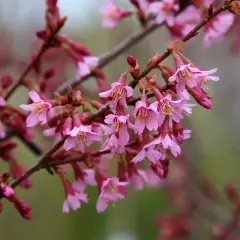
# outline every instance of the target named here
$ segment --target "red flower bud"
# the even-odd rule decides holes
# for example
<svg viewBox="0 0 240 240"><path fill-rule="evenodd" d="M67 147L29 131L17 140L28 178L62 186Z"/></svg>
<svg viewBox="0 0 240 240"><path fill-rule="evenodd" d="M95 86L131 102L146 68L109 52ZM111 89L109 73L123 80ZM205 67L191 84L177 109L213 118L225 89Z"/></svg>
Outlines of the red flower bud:
<svg viewBox="0 0 240 240"><path fill-rule="evenodd" d="M127 59L128 64L133 67L135 67L137 63L136 58L133 56L128 56Z"/></svg>
<svg viewBox="0 0 240 240"><path fill-rule="evenodd" d="M43 75L44 78L47 79L48 79L54 76L56 72L57 71L53 68L49 68Z"/></svg>
<svg viewBox="0 0 240 240"><path fill-rule="evenodd" d="M14 80L12 76L10 75L6 75L2 77L1 82L1 87L4 89L8 88L13 82Z"/></svg>

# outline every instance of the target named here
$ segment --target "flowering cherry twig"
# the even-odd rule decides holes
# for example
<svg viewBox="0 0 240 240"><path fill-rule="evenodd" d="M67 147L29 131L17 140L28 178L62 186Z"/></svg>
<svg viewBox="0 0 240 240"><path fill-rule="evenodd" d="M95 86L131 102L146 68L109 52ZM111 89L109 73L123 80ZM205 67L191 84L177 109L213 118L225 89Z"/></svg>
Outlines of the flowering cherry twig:
<svg viewBox="0 0 240 240"><path fill-rule="evenodd" d="M37 32L37 36L44 42L37 55L29 65L16 83L10 88L12 81L11 77L6 76L1 80L0 93L0 138L5 141L0 141L0 155L3 160L8 163L11 173L3 173L0 177L0 196L10 201L24 218L30 219L30 207L17 198L13 189L18 186L29 188L31 184L28 178L41 169L46 169L52 174L54 170L62 183L65 194L62 210L64 213L80 208L83 202L89 202L85 187L89 185L97 186L99 191L96 208L99 213L105 211L109 204L125 198L130 183L137 190L143 189L144 185L157 186L168 177L170 159L178 159L181 153L181 144L187 139L191 137L191 130L184 129L182 122L185 114L192 114L192 108L197 105L189 102L191 95L198 104L207 109L211 109L211 99L204 87L208 80L219 81L219 76L213 76L217 69L206 71L200 69L185 56L182 51L183 44L196 36L201 28L205 29L204 44L208 47L215 41L219 41L234 23L235 16L231 13L223 13L226 9L237 15L240 7L236 4L236 0L228 0L214 10L215 6L207 1L202 1L203 6L199 8L197 0L180 10L181 1L169 0L156 1L152 0L129 0L135 10L128 10L117 7L112 0L108 0L101 10L103 18L103 27L112 28L123 19L132 16L136 16L142 26L142 30L125 40L110 52L106 54L101 58L95 57L87 47L70 39L58 32L67 18L61 18L57 4L57 0L47 0L46 21L45 29ZM149 61L145 70L141 71L137 60L133 55L127 58L128 68L121 75L118 81L112 83L109 91L101 68L158 28L160 26L166 26L173 40L166 52L161 55L156 53ZM29 140L32 136L30 128L40 124L45 136L54 136L56 140L54 147L50 150L32 167L25 171L13 154L16 145L6 134L2 125L18 129L23 138ZM47 97L47 81L53 77L56 71L52 67L43 73L38 68L39 62L45 51L52 47L64 50L77 66L76 80L62 85L51 100ZM190 232L191 213L195 210L194 199L183 205L186 209L163 223L173 224L171 238L179 237ZM31 113L27 115L5 102L21 84L29 90L29 103L19 105L24 110ZM83 96L77 86L87 80L91 76L95 76L98 86L100 101ZM25 79L32 68L38 73L35 84ZM65 174L66 170L63 164L68 164L74 175L74 181L70 182ZM176 69L161 63L170 56L173 58ZM107 172L112 164L117 164L117 173L113 176L109 176ZM134 98L134 90L137 86L142 95ZM92 146L93 142L100 144L100 149L96 152ZM178 188L179 194L186 198L183 188ZM15 180L11 184L7 183L11 174ZM157 82L159 76L164 80L163 84ZM127 82L129 74L133 79L128 85ZM114 155L119 155L113 161L109 161ZM129 106L134 106L134 112L130 111ZM155 69L157 73L148 74ZM179 199L176 195L173 202ZM175 178L177 184L180 180ZM0 200L0 211L2 205ZM142 160L145 164L141 165Z"/></svg>
<svg viewBox="0 0 240 240"><path fill-rule="evenodd" d="M35 65L39 62L41 58L44 54L51 46L54 39L57 33L60 31L64 24L66 20L66 18L63 18L61 22L57 27L57 28L53 30L48 38L42 45L38 52L34 58L29 64L24 71L17 81L7 93L5 97L6 100L8 100L18 87L22 85L24 82L25 77L26 77Z"/></svg>
<svg viewBox="0 0 240 240"><path fill-rule="evenodd" d="M15 187L21 183L24 180L33 174L39 169L48 161L52 154L60 148L64 144L64 139L58 143L48 152L32 167L24 173L24 174L11 184L11 187ZM227 10L229 6L232 1L226 1L223 5L219 7L210 15L206 16L204 20L203 20L188 33L181 41L186 42L195 36L202 27L223 11ZM139 74L139 76L130 83L130 86L135 87L138 81L139 80L144 77L152 70L157 67L159 63L166 59L171 53L170 47L162 56L158 55L149 65L143 72ZM86 124L89 123L99 116L100 116L108 110L110 104L106 104L96 112L87 117L85 121ZM141 36L137 35L134 39L135 43L135 38L137 39L141 38L156 28L153 24L146 32L142 32ZM109 62L112 57L118 54L115 53L105 58L108 60L102 60L102 66ZM44 46L38 55L42 56L46 49ZM126 41L128 42L127 46L130 42L133 44L131 39L131 41ZM168 84L164 89L168 89ZM65 86L64 89L60 91L65 92ZM48 45L52 40L50 38ZM117 52L122 51L122 47L121 50L115 51ZM91 76L87 75L86 79ZM124 49L128 47L124 45ZM73 84L76 85L75 81ZM53 36L52 38L54 38L54 34Z"/></svg>

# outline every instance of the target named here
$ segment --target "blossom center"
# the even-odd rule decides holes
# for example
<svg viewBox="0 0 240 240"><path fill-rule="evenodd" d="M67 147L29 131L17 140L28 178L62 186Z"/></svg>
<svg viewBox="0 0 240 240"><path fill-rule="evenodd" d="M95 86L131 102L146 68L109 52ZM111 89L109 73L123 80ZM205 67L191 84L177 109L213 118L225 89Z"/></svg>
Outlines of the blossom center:
<svg viewBox="0 0 240 240"><path fill-rule="evenodd" d="M162 103L162 107L161 109L163 114L166 115L170 115L170 116L174 115L174 109L170 104L168 100L163 100Z"/></svg>
<svg viewBox="0 0 240 240"><path fill-rule="evenodd" d="M189 80L192 76L190 72L185 68L185 69L179 71L180 78L185 81L188 82Z"/></svg>
<svg viewBox="0 0 240 240"><path fill-rule="evenodd" d="M123 122L121 122L121 121L117 119L115 122L116 132L119 132L119 130L121 126L125 126L127 124Z"/></svg>
<svg viewBox="0 0 240 240"><path fill-rule="evenodd" d="M77 141L78 144L83 145L84 145L87 140L87 137L85 132L79 132L76 137Z"/></svg>
<svg viewBox="0 0 240 240"><path fill-rule="evenodd" d="M111 96L114 100L118 100L122 98L124 95L126 91L124 87L122 86L117 86L112 92Z"/></svg>
<svg viewBox="0 0 240 240"><path fill-rule="evenodd" d="M207 82L208 84L208 79L204 78L200 81L200 86L202 86L206 84Z"/></svg>
<svg viewBox="0 0 240 240"><path fill-rule="evenodd" d="M42 113L44 109L43 104L39 103L35 103L33 104L34 106L34 112L36 115L37 116L41 115L39 114Z"/></svg>
<svg viewBox="0 0 240 240"><path fill-rule="evenodd" d="M168 3L164 4L163 9L164 12L169 14L170 13L172 12L172 5L170 4L166 4Z"/></svg>

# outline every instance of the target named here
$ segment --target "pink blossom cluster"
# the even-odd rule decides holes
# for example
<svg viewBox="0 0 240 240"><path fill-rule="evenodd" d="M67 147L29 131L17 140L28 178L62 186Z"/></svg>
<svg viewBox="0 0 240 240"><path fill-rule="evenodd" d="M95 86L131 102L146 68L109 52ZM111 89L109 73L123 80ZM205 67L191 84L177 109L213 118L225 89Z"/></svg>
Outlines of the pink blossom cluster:
<svg viewBox="0 0 240 240"><path fill-rule="evenodd" d="M130 185L137 191L149 187L158 187L164 184L169 172L169 165L172 159L178 159L182 151L182 144L191 137L191 130L186 128L183 122L186 116L191 115L194 107L198 105L206 109L212 109L211 97L206 87L209 81L218 81L219 77L214 75L218 69L204 70L197 66L182 53L183 43L195 36L202 26L204 30L204 45L208 47L216 41L222 40L235 21L235 17L232 13L220 11L216 16L212 17L214 6L206 0L195 0L186 7L182 8L179 0L129 0L135 10L127 10L117 7L113 0L108 0L100 11L103 18L103 27L112 28L123 19L135 14L141 24L143 33L152 23L154 27L161 24L167 27L173 42L162 56L156 53L149 61L145 69L140 69L140 64L134 56L128 56L126 70L108 87L106 77L101 69L104 59L93 56L90 50L81 43L76 42L58 32L66 21L66 17L61 17L57 4L57 0L46 0L47 8L45 14L46 25L44 29L36 32L37 36L43 43L40 53L32 56L32 61L26 72L33 70L34 78L26 78L25 72L15 86L15 79L10 75L2 76L0 83L0 156L9 166L10 175L16 180L10 186L8 182L9 173L0 176L0 198L4 198L12 203L24 218L30 219L30 208L15 196L13 188L18 185L25 188L31 187L31 183L28 177L35 171L46 168L50 174L56 174L62 184L65 196L62 207L64 213L81 208L82 204L89 201L87 187L96 187L98 191L98 197L96 203L96 209L99 213L105 211L109 205L114 204L119 200L126 198ZM12 135L16 135L34 149L32 140L33 134L30 129L37 126L42 132L44 136L55 138L55 146L33 168L26 172L21 163L13 156L17 144L10 139L8 131L12 129ZM53 47L55 51L64 50L70 60L74 60L77 68L75 81L63 89L56 90L53 97L47 87L56 74L57 70L51 67L43 70L43 65L40 60L42 52ZM8 99L18 86L23 86L29 91L29 97L26 104L20 104L20 109L9 104ZM93 76L96 80L98 88L98 94L94 99L83 94L83 90L76 87L89 77ZM174 66L170 66L162 63L169 56L173 58ZM208 19L196 30L195 28L201 19ZM110 61L118 51L118 47L105 62ZM70 180L68 173L74 175L74 180ZM129 47L131 43L123 47L120 52ZM155 73L150 72L155 69Z"/></svg>
<svg viewBox="0 0 240 240"><path fill-rule="evenodd" d="M153 18L156 24L165 24L170 34L172 40L177 40L181 39L193 29L197 24L200 20L208 14L208 10L212 2L208 0L197 0L193 1L193 5L191 5L180 11L179 2L180 1L172 0L155 1L145 0L132 0L131 3L135 6L136 10L134 11L126 10L119 8L115 5L114 0L107 0L105 6L101 8L101 12L103 19L103 27L108 28L112 28L116 26L121 20L131 15L136 14L139 20L145 25L148 19ZM203 43L205 47L210 47L214 42L223 40L225 33L229 31L233 24L235 19L234 15L230 13L221 13L204 27L205 32L204 37ZM176 16L179 11L181 12Z"/></svg>
<svg viewBox="0 0 240 240"><path fill-rule="evenodd" d="M103 212L109 204L126 197L128 184L133 185L137 191L143 189L144 183L151 186L161 183L166 176L167 170L166 166L169 159L178 157L181 152L181 144L191 136L191 131L183 128L182 121L186 114L190 115L195 104L189 102L191 95L202 107L211 109L211 98L204 88L209 80L216 81L220 78L211 75L218 70L204 71L195 66L192 62L181 54L173 51L172 55L175 62L176 69L160 64L158 78L162 75L167 83L172 84L171 88L166 91L162 91L162 86L158 84L154 76L141 80L146 82L140 88L141 94L138 101L134 104L134 111L130 110L131 101L135 99L133 87L126 85L129 72L134 64L125 72L121 75L119 80L111 84L111 89L104 92L99 93L99 97L109 102L109 111L101 119L97 119L90 124L86 124L88 117L91 113L85 104L87 100L96 110L102 106L101 102L92 101L84 99L78 91L69 90L67 97L57 95L55 100L43 100L35 90L28 93L33 103L20 105L21 108L30 112L26 120L26 126L47 125L51 128L44 129L44 134L50 136L56 136L56 141L64 140L64 149L69 156L85 156L83 162L70 164L76 180L71 184L61 170L57 172L63 184L66 196L63 206L63 212L67 212L71 209L75 210L80 208L82 202L88 201L85 189L87 185L96 185L100 191L97 203L97 212ZM100 152L107 153L91 159L95 142L99 147ZM117 176L109 177L108 171L114 163L118 166ZM152 91L155 100L149 100L148 95ZM131 56L127 60L132 63L136 59ZM145 161L147 167L142 168L140 162ZM116 156L120 156L120 160L114 160Z"/></svg>

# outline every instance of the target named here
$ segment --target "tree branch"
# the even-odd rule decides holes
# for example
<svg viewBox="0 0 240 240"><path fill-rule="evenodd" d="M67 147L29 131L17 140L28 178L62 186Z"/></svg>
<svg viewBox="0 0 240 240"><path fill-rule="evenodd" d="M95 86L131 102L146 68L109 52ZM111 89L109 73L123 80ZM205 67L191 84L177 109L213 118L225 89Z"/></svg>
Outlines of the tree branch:
<svg viewBox="0 0 240 240"><path fill-rule="evenodd" d="M151 33L153 32L161 26L154 23L150 24L150 25L143 29L139 32L135 33L129 37L128 37L119 44L113 48L111 52L106 53L101 57L98 65L96 68L100 69L104 67L113 60L115 59L128 49L130 48L142 40ZM62 94L66 93L68 87L70 86L74 88L86 81L86 80L91 77L95 75L92 71L91 73L87 75L79 80L72 80L61 85L57 90L60 94Z"/></svg>
<svg viewBox="0 0 240 240"><path fill-rule="evenodd" d="M25 78L32 69L38 62L46 51L47 50L48 50L57 33L59 32L63 25L64 24L59 24L59 25L55 30L51 32L51 34L47 40L42 45L34 59L31 61L22 74L18 80L13 86L6 94L5 99L8 100L15 91L17 88L23 84Z"/></svg>

